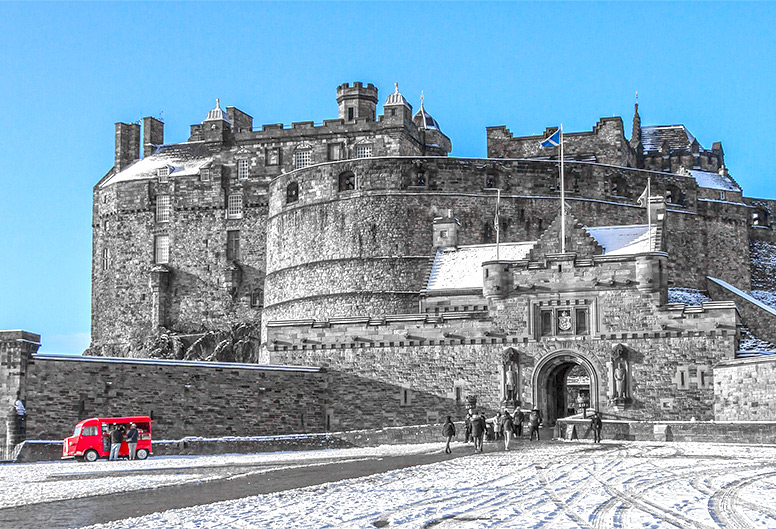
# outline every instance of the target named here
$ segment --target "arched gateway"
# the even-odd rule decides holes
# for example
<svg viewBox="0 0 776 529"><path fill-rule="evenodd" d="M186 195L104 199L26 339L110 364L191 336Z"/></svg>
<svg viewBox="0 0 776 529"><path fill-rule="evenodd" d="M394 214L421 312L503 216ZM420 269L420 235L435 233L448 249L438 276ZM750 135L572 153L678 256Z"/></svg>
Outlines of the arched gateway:
<svg viewBox="0 0 776 529"><path fill-rule="evenodd" d="M599 377L592 363L585 356L573 351L565 350L552 353L541 359L534 369L532 382L533 392L533 402L543 414L545 426L553 426L558 419L569 415L578 408L577 395L582 394L587 406L597 410L599 405Z"/></svg>

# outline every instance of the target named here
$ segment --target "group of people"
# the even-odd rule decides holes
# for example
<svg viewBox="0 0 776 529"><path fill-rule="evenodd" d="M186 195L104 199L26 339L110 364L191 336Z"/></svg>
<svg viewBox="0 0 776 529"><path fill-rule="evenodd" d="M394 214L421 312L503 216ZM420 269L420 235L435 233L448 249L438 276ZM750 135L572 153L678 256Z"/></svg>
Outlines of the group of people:
<svg viewBox="0 0 776 529"><path fill-rule="evenodd" d="M113 425L110 431L109 435L111 443L110 448L109 460L118 460L120 447L123 441L127 441L129 459L134 460L136 456L139 433L135 423L131 423L128 431L123 425Z"/></svg>
<svg viewBox="0 0 776 529"><path fill-rule="evenodd" d="M529 428L530 440L535 439L540 440L539 428L542 422L541 412L535 407L527 414L517 407L513 414L506 410L498 412L496 416L488 418L482 413L473 409L469 410L464 422L466 444L473 441L475 453L483 451L483 443L487 432L493 432L492 440L504 440L505 450L509 450L510 445L513 435L522 436L523 432L523 424L527 419ZM449 415L443 427L443 436L447 438L445 453L451 453L450 443L456 432L455 427Z"/></svg>
<svg viewBox="0 0 776 529"><path fill-rule="evenodd" d="M487 425L492 424L492 440L504 440L505 450L508 452L513 435L521 437L523 433L523 423L527 420L531 442L536 435L536 441L540 440L540 426L542 422L542 416L540 410L535 407L527 414L517 407L512 414L506 409L498 412L496 416L487 419L484 414L472 409L469 410L464 422L465 434L465 443L473 442L475 453L483 451L483 443L486 433L490 431ZM450 446L452 439L456 434L456 429L450 415L444 424L442 433L446 440L445 453L453 453ZM594 443L600 443L601 439L602 421L600 416L596 411L591 418L591 427L594 437Z"/></svg>

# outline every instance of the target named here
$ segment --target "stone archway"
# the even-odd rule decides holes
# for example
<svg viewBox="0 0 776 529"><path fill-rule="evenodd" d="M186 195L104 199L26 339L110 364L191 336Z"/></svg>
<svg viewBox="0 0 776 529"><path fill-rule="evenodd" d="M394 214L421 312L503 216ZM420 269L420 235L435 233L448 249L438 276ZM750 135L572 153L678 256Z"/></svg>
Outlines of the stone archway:
<svg viewBox="0 0 776 529"><path fill-rule="evenodd" d="M569 402L568 385L568 376L573 370L580 371L579 367L589 377L589 407L599 410L599 377L593 365L585 356L570 350L564 350L552 353L540 360L533 371L533 401L542 413L545 426L553 426L558 419L567 415L566 410L574 405Z"/></svg>

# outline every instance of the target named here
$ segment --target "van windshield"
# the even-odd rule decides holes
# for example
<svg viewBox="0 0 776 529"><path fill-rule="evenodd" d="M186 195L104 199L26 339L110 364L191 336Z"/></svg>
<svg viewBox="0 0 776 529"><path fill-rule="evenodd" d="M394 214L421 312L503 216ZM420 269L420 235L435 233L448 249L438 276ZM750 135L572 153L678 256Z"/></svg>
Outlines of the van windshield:
<svg viewBox="0 0 776 529"><path fill-rule="evenodd" d="M81 426L79 425L80 426L76 426L74 431L73 436L77 437L78 436L80 435L81 430Z"/></svg>

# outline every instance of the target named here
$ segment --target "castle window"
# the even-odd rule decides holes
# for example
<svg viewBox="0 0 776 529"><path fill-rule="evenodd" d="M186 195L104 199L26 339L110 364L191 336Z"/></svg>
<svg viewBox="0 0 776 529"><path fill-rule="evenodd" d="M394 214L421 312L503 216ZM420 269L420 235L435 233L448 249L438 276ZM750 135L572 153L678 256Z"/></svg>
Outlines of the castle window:
<svg viewBox="0 0 776 529"><path fill-rule="evenodd" d="M356 182L354 173L347 171L340 174L338 180L338 188L339 192L353 190L356 188Z"/></svg>
<svg viewBox="0 0 776 529"><path fill-rule="evenodd" d="M423 187L427 185L426 175L425 171L419 170L416 175L415 182L415 186Z"/></svg>
<svg viewBox="0 0 776 529"><path fill-rule="evenodd" d="M494 226L492 220L487 220L484 227L483 239L483 243L488 244L494 242Z"/></svg>
<svg viewBox="0 0 776 529"><path fill-rule="evenodd" d="M540 332L542 336L547 336L553 334L553 327L552 323L553 317L553 310L541 311L540 322L541 327Z"/></svg>
<svg viewBox="0 0 776 529"><path fill-rule="evenodd" d="M167 264L169 261L169 235L163 234L155 236L154 245L154 262L157 264Z"/></svg>
<svg viewBox="0 0 776 529"><path fill-rule="evenodd" d="M249 161L246 159L238 160L238 179L242 180L248 178L249 174Z"/></svg>
<svg viewBox="0 0 776 529"><path fill-rule="evenodd" d="M348 121L352 121L354 118L354 108L352 107L348 107L347 112L347 116Z"/></svg>
<svg viewBox="0 0 776 529"><path fill-rule="evenodd" d="M343 143L333 143L328 145L328 161L338 161L343 159L342 153L343 153Z"/></svg>
<svg viewBox="0 0 776 529"><path fill-rule="evenodd" d="M307 167L311 165L312 155L312 150L308 149L297 151L294 155L294 168L299 169Z"/></svg>
<svg viewBox="0 0 776 529"><path fill-rule="evenodd" d="M211 175L210 168L201 168L200 171L200 181L205 182L210 182L211 180Z"/></svg>
<svg viewBox="0 0 776 529"><path fill-rule="evenodd" d="M361 145L356 145L355 150L355 158L365 158L372 157L372 144L359 144Z"/></svg>
<svg viewBox="0 0 776 529"><path fill-rule="evenodd" d="M616 177L612 179L611 191L611 195L616 196L628 197L628 190L627 185L624 179L620 177Z"/></svg>
<svg viewBox="0 0 776 529"><path fill-rule="evenodd" d="M576 319L575 324L576 322L575 334L579 335L583 335L588 333L588 313L587 309L576 309L575 313Z"/></svg>
<svg viewBox="0 0 776 529"><path fill-rule="evenodd" d="M229 195L227 203L227 213L226 215L227 219L237 219L242 218L243 212L243 204L242 195Z"/></svg>
<svg viewBox="0 0 776 529"><path fill-rule="evenodd" d="M403 406L409 406L411 403L411 392L409 388L401 388L400 399L400 405Z"/></svg>
<svg viewBox="0 0 776 529"><path fill-rule="evenodd" d="M287 185L286 192L286 203L289 204L297 201L299 194L299 187L297 182L292 182Z"/></svg>
<svg viewBox="0 0 776 529"><path fill-rule="evenodd" d="M463 388L459 386L455 386L455 402L458 404L462 403L463 399Z"/></svg>
<svg viewBox="0 0 776 529"><path fill-rule="evenodd" d="M678 205L684 205L684 198L682 193L680 189L676 186L671 185L667 185L665 194L666 202Z"/></svg>
<svg viewBox="0 0 776 529"><path fill-rule="evenodd" d="M235 261L239 260L240 256L240 230L228 230L227 233L227 250L226 254L227 260L231 261Z"/></svg>
<svg viewBox="0 0 776 529"><path fill-rule="evenodd" d="M263 292L261 288L257 288L252 291L251 295L250 302L251 307L258 307L263 305Z"/></svg>
<svg viewBox="0 0 776 529"><path fill-rule="evenodd" d="M719 200L725 200L726 198L725 191L720 190L719 193Z"/></svg>
<svg viewBox="0 0 776 529"><path fill-rule="evenodd" d="M101 262L102 266L102 270L107 270L109 266L109 249L107 248L103 248L102 253L102 260Z"/></svg>
<svg viewBox="0 0 776 529"><path fill-rule="evenodd" d="M157 174L158 180L161 184L162 183L168 182L169 178L170 171L169 166L165 166L157 169Z"/></svg>
<svg viewBox="0 0 776 529"><path fill-rule="evenodd" d="M156 221L160 223L169 222L171 217L172 207L171 199L170 195L157 195L156 212Z"/></svg>

